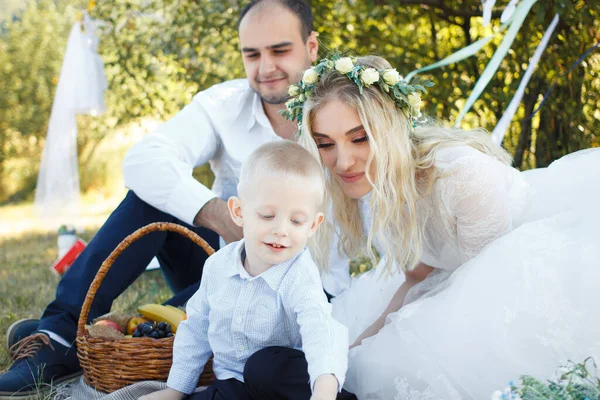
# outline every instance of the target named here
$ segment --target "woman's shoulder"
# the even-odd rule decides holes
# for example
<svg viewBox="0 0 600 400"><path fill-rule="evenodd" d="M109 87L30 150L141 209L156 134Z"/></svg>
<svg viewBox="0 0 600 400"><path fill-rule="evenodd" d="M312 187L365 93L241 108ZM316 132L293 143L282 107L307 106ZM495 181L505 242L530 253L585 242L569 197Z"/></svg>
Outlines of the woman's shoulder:
<svg viewBox="0 0 600 400"><path fill-rule="evenodd" d="M510 188L519 174L517 170L492 156L469 146L456 146L440 149L436 155L434 164L440 175L436 183L438 189L444 191L450 191L458 195L467 195L486 187L493 186L506 188Z"/></svg>
<svg viewBox="0 0 600 400"><path fill-rule="evenodd" d="M466 166L471 165L475 166L488 163L504 165L493 157L467 145L461 145L457 146L450 146L438 150L435 156L435 167L442 170L451 170L461 166Z"/></svg>

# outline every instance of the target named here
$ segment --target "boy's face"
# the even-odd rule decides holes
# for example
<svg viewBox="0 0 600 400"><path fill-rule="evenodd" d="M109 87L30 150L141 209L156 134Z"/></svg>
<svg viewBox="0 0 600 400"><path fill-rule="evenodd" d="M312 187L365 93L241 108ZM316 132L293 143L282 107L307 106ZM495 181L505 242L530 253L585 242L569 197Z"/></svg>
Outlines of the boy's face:
<svg viewBox="0 0 600 400"><path fill-rule="evenodd" d="M317 210L322 198L322 187L312 179L301 177L279 177L272 175L262 176L257 173L255 182L247 183L239 198L235 197L230 198L228 204L234 222L243 228L247 258L251 265L253 270L264 270L275 264L289 260L301 252L306 245L309 238L316 230L323 219L323 214Z"/></svg>

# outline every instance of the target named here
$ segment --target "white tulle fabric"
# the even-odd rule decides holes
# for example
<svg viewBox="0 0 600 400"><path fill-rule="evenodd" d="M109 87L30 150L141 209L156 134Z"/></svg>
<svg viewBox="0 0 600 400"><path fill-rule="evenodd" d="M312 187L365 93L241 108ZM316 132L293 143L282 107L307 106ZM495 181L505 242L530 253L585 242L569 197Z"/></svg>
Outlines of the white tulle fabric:
<svg viewBox="0 0 600 400"><path fill-rule="evenodd" d="M596 309L600 301L600 247L596 245L600 220L594 204L600 196L600 149L584 151L563 158L545 169L520 173L468 147L457 147L440 152L436 165L443 174L430 197L419 205L419 212L426 229L424 261L436 268L426 280L412 288L401 310L388 316L385 327L377 334L350 351L346 388L356 394L360 400L381 399L431 400L436 399L484 399L525 373L544 379L551 377L555 369L569 360L580 361L591 355L600 361L600 323ZM333 300L334 316L348 326L351 342L380 315L404 278L400 272L388 277L378 269L353 280L351 287ZM366 198L363 207L366 223L368 219Z"/></svg>
<svg viewBox="0 0 600 400"><path fill-rule="evenodd" d="M105 111L104 92L108 86L104 71L103 63L97 52L99 39L96 33L97 23L85 13L82 23L76 21L70 33L51 112L45 146L42 156L36 188L35 205L41 216L48 218L78 217L80 210L80 192L77 153L77 127L76 114L98 115Z"/></svg>

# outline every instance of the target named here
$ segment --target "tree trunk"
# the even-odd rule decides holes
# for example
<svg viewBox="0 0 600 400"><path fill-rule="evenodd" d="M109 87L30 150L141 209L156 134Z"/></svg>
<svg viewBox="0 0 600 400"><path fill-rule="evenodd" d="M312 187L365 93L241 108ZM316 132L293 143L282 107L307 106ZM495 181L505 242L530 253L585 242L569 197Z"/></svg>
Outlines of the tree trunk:
<svg viewBox="0 0 600 400"><path fill-rule="evenodd" d="M577 126L585 120L581 101L584 70L581 66L573 70L564 84L555 86L545 104L540 110L540 121L536 143L536 167L545 167L555 160L569 153L586 147L586 141ZM564 115L566 110L575 110L571 115Z"/></svg>
<svg viewBox="0 0 600 400"><path fill-rule="evenodd" d="M527 150L528 150L531 144L532 120L527 118L530 116L534 109L535 104L538 91L537 88L525 92L524 99L525 117L521 122L521 131L514 157L513 166L518 169L522 168L523 159Z"/></svg>

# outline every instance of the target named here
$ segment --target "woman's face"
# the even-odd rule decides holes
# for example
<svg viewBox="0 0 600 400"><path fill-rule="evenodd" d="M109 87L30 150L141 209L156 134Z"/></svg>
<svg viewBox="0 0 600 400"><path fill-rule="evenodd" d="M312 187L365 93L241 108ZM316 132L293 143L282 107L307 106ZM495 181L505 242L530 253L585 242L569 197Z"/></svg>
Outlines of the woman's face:
<svg viewBox="0 0 600 400"><path fill-rule="evenodd" d="M337 100L326 103L314 116L312 127L312 134L324 163L332 175L339 183L345 194L352 198L361 198L370 192L372 188L366 177L366 165L370 150L367 134L356 110Z"/></svg>

